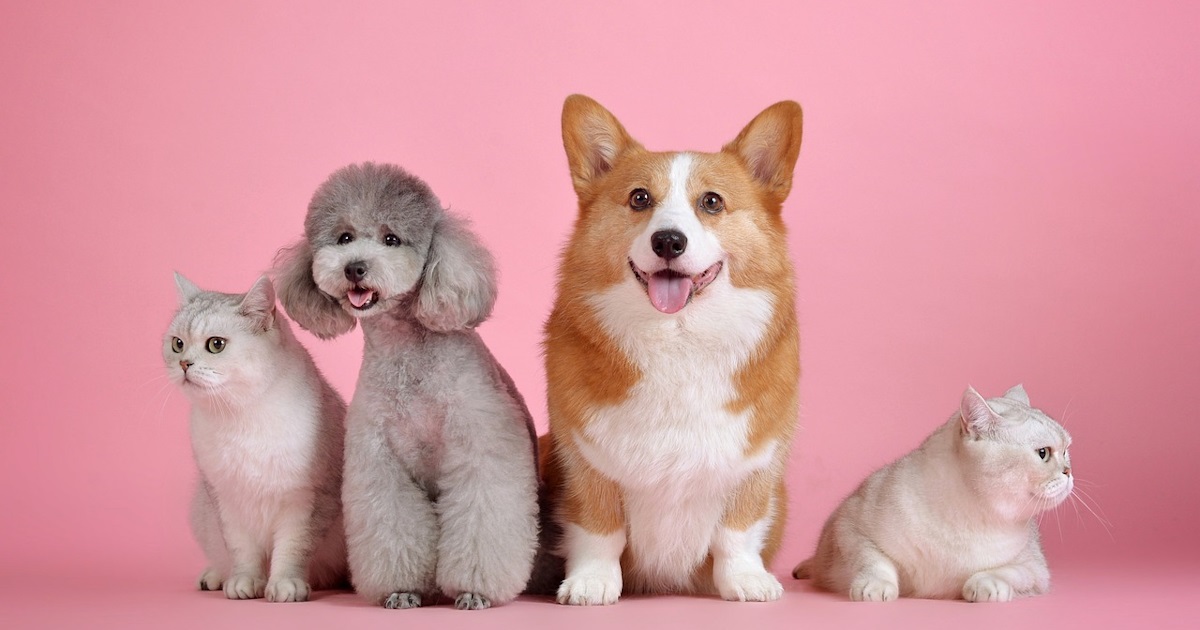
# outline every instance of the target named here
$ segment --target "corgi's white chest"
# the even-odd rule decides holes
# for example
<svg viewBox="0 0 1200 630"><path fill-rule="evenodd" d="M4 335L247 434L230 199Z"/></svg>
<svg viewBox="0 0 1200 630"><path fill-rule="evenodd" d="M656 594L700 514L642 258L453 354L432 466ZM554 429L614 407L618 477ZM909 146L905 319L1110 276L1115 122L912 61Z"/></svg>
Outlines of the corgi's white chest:
<svg viewBox="0 0 1200 630"><path fill-rule="evenodd" d="M734 288L726 282L714 282L704 300L697 300L674 319L653 311L642 288L634 283L620 285L597 297L594 304L602 323L642 374L622 403L592 410L576 443L589 464L622 487L629 542L640 578L647 587L662 590L685 587L694 567L703 561L730 494L753 472L771 463L775 444L747 455L750 415L728 408L736 396L735 376L761 340L771 317L771 297L766 292Z"/></svg>

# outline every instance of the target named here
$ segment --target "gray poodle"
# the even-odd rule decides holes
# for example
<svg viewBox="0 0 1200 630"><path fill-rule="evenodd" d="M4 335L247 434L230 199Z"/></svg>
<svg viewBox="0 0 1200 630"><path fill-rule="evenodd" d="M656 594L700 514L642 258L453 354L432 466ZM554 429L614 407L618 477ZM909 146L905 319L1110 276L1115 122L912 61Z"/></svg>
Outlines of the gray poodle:
<svg viewBox="0 0 1200 630"><path fill-rule="evenodd" d="M367 162L338 170L316 191L308 207L304 239L279 255L277 271L280 298L289 315L302 327L325 339L348 332L361 320L365 345L363 363L347 417L343 503L352 582L359 595L390 608L410 608L439 593L453 598L458 609L480 609L515 599L529 578L538 540L536 446L530 414L511 380L473 329L489 316L497 294L492 258L460 218L447 213L426 183L395 166Z"/></svg>

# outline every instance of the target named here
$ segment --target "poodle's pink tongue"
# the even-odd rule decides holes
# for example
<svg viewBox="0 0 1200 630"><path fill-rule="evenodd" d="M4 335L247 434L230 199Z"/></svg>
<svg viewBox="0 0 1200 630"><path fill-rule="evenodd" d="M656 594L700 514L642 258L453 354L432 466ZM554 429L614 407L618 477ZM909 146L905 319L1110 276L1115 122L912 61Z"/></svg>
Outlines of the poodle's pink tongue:
<svg viewBox="0 0 1200 630"><path fill-rule="evenodd" d="M661 273L649 275L648 282L648 292L652 305L661 312L668 314L676 313L687 304L693 284L691 277Z"/></svg>
<svg viewBox="0 0 1200 630"><path fill-rule="evenodd" d="M347 297L355 308L360 308L366 304L373 296L375 292L366 290L353 289L348 292Z"/></svg>

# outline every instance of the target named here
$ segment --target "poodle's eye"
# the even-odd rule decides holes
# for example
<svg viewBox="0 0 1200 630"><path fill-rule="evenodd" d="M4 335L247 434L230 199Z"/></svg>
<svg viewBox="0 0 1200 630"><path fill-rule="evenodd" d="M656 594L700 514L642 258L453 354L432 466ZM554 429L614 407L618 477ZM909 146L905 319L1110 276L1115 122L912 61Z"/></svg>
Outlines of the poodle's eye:
<svg viewBox="0 0 1200 630"><path fill-rule="evenodd" d="M176 337L172 337L172 348L175 353L181 353L184 348L184 341L180 338Z"/></svg>
<svg viewBox="0 0 1200 630"><path fill-rule="evenodd" d="M337 244L342 245L346 244L351 243L354 239L353 235L348 232L344 232L338 237Z"/></svg>
<svg viewBox="0 0 1200 630"><path fill-rule="evenodd" d="M393 247L397 247L402 244L401 240L396 235L392 234L388 234L384 236L383 242L386 246Z"/></svg>
<svg viewBox="0 0 1200 630"><path fill-rule="evenodd" d="M700 200L700 205L703 210L710 214L716 214L722 211L725 207L723 199L720 195L712 192L708 192L703 195Z"/></svg>
<svg viewBox="0 0 1200 630"><path fill-rule="evenodd" d="M629 205L633 210L638 211L648 209L653 204L653 200L650 194L646 189L638 188L631 192L629 200Z"/></svg>
<svg viewBox="0 0 1200 630"><path fill-rule="evenodd" d="M210 337L205 344L208 352L215 354L222 352L225 348L227 344L226 339L219 337Z"/></svg>
<svg viewBox="0 0 1200 630"><path fill-rule="evenodd" d="M1036 450L1040 459L1045 462L1049 462L1050 458L1053 453L1053 449L1050 447L1043 447Z"/></svg>

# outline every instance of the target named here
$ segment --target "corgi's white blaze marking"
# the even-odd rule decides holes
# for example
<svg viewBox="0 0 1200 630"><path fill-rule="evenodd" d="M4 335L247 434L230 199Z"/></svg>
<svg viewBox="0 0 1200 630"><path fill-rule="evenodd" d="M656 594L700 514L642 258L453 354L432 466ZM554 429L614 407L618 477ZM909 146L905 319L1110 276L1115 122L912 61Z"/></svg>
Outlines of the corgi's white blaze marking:
<svg viewBox="0 0 1200 630"><path fill-rule="evenodd" d="M629 543L636 563L625 574L638 590L690 591L693 570L705 559L730 495L750 474L771 464L778 444L773 442L747 455L750 413L732 413L727 406L736 396L734 377L761 341L772 316L774 297L767 291L733 287L724 272L697 298L676 315L664 315L652 307L642 286L632 277L589 300L603 327L643 376L621 404L591 410L584 431L574 439L589 464L622 487Z"/></svg>
<svg viewBox="0 0 1200 630"><path fill-rule="evenodd" d="M726 600L745 601L773 601L782 597L783 589L777 578L770 574L763 564L761 554L772 523L776 517L776 506L773 498L766 516L744 530L740 531L721 526L714 535L711 550L714 559L713 570L714 583L720 596Z"/></svg>
<svg viewBox="0 0 1200 630"><path fill-rule="evenodd" d="M628 256L643 272L662 268L662 260L653 252L651 238L654 233L663 230L676 230L684 234L687 240L685 253L671 262L671 267L691 275L699 274L723 258L724 254L717 236L704 228L697 216L696 200L689 198L688 187L695 156L685 152L676 154L671 160L668 195L656 207L644 231L635 238Z"/></svg>
<svg viewBox="0 0 1200 630"><path fill-rule="evenodd" d="M575 605L593 605L612 604L617 601L622 589L620 558L626 543L626 538L624 530L605 535L595 534L573 524L567 524L564 529L563 550L567 558L566 576L557 593L557 603Z"/></svg>

